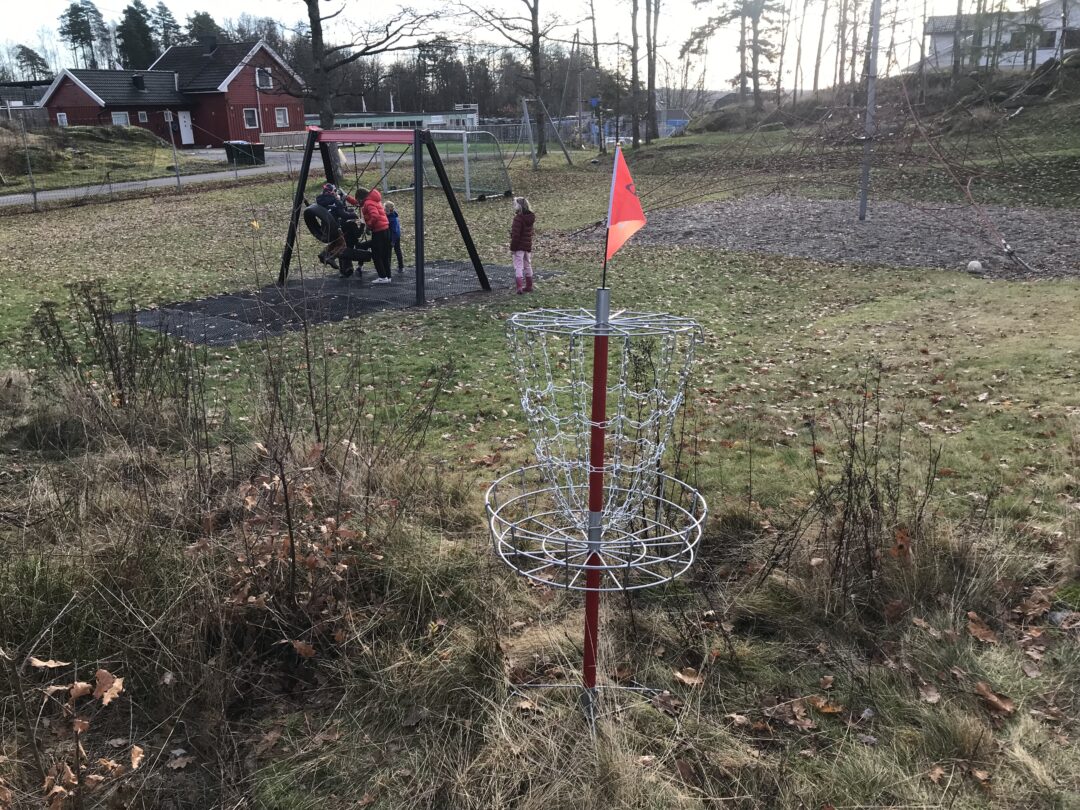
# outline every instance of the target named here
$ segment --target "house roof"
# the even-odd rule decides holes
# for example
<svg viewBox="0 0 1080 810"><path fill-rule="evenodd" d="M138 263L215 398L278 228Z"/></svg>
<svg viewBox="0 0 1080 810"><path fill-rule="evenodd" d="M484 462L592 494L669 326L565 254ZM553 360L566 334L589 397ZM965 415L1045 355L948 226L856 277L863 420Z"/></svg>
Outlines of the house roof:
<svg viewBox="0 0 1080 810"><path fill-rule="evenodd" d="M263 41L233 43L226 42L220 43L212 42L189 46L171 46L150 68L154 70L175 71L179 77L179 87L185 92L225 92L232 80L259 50L263 50L283 68L298 85L304 84L284 60Z"/></svg>
<svg viewBox="0 0 1080 810"><path fill-rule="evenodd" d="M51 84L51 80L44 82L18 81L14 82L0 82L0 105L9 102L20 102L25 106L36 105L44 94Z"/></svg>
<svg viewBox="0 0 1080 810"><path fill-rule="evenodd" d="M172 72L152 71L65 69L56 78L42 97L39 103L44 106L65 78L69 78L100 106L140 106L186 105L191 102L176 90L176 78ZM136 77L142 77L143 88L139 88L135 82Z"/></svg>

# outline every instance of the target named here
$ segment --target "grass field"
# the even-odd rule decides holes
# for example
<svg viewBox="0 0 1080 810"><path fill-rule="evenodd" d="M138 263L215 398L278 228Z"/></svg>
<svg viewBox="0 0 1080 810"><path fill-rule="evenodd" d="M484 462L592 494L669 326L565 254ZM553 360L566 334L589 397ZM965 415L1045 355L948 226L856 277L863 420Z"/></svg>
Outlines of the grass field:
<svg viewBox="0 0 1080 810"><path fill-rule="evenodd" d="M40 191L52 189L147 179L173 175L174 158L171 146L139 127L69 127L64 129L50 130L47 134L29 133L27 140L36 188ZM28 192L31 188L26 163L26 150L20 133L0 127L0 168L7 182L0 187L0 193ZM177 155L182 175L224 169L224 162L212 161L190 155L178 150Z"/></svg>
<svg viewBox="0 0 1080 810"><path fill-rule="evenodd" d="M515 696L508 682L578 678L580 599L518 580L491 559L481 499L488 481L531 457L503 332L507 315L527 306L590 306L601 240L570 234L604 215L611 162L566 168L552 155L538 174L515 162L514 183L539 212L535 265L558 272L529 299L502 290L426 309L391 312L232 349L186 350L107 328L96 289L67 285L98 280L118 301L142 306L252 287L274 276L291 190L278 183L0 219L0 397L0 543L0 646L14 657L1 716L0 797L33 807L42 794L27 725L54 785L77 792L57 763L76 765L68 700L89 726L80 733L83 807L125 800L132 807L380 808L659 808L1080 807L1080 563L1076 368L1080 282L1002 283L941 271L840 265L697 249L625 247L609 268L614 304L694 316L706 332L675 441L681 469L707 496L711 515L696 568L670 589L604 602L603 677L671 690L657 706L617 700L618 716L601 720L594 740L570 698ZM722 198L780 183L812 193L839 193L836 171L789 174L801 146L775 135L683 138L630 157L644 201ZM484 259L505 261L509 203L470 204L465 210ZM98 667L126 679L116 701L42 689L90 680ZM886 169L891 194L922 200L932 165ZM452 223L434 204L429 214L429 258L454 254ZM1025 163L997 173L1001 194L1022 183ZM1065 182L1042 190L1049 205L1076 204ZM994 140L967 140L976 158L990 160ZM21 666L25 655L66 665ZM132 745L146 756L133 771Z"/></svg>

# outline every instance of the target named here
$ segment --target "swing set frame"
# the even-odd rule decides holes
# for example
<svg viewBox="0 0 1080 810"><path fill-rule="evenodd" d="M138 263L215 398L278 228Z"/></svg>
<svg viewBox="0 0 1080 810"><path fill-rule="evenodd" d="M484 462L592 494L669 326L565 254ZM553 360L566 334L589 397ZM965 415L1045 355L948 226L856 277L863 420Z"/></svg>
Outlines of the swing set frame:
<svg viewBox="0 0 1080 810"><path fill-rule="evenodd" d="M424 184L423 153L425 148L446 198L481 288L490 292L491 287L459 202L452 187L439 151L429 130L417 129L380 130L368 129L342 129L326 130L309 125L294 196L287 235L283 250L278 280L279 287L286 285L296 243L300 218L307 203L305 195L316 147L320 153L325 181L340 186L342 182L341 172L331 145L377 145L394 144L411 146L413 151L414 189L414 235L416 305L425 305Z"/></svg>

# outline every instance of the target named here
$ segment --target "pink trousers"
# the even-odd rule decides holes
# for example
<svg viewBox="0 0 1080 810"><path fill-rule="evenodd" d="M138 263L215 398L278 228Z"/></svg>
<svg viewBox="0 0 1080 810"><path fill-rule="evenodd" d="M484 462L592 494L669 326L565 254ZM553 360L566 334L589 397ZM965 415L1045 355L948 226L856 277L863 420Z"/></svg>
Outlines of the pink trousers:
<svg viewBox="0 0 1080 810"><path fill-rule="evenodd" d="M531 252L521 251L514 251L512 254L515 273L517 279L521 279L524 276L530 278L533 276L531 261Z"/></svg>

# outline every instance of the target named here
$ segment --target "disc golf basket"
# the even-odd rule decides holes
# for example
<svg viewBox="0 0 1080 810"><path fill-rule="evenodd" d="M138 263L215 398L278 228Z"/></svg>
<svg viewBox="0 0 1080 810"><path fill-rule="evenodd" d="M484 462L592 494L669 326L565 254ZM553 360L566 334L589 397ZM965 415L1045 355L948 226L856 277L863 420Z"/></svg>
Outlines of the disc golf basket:
<svg viewBox="0 0 1080 810"><path fill-rule="evenodd" d="M540 310L515 314L508 322L508 337L517 368L521 399L538 462L500 477L487 491L486 504L495 552L509 567L531 580L557 588L585 592L585 636L581 690L590 721L595 718L599 593L629 591L664 585L684 573L693 564L706 513L705 501L693 487L663 472L662 463L683 398L701 328L693 320L669 315L622 311L609 315L609 290L598 289L596 310Z"/></svg>

